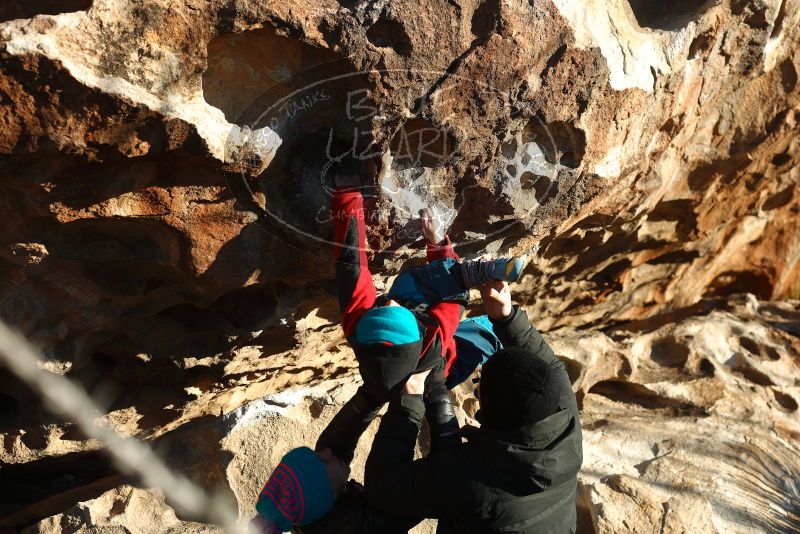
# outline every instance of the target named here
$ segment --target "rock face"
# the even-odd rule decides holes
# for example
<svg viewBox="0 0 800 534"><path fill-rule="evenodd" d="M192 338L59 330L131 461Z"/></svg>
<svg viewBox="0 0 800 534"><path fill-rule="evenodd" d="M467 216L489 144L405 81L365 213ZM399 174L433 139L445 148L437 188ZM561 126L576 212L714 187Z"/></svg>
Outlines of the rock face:
<svg viewBox="0 0 800 534"><path fill-rule="evenodd" d="M345 155L362 160L365 178L377 193L369 200L371 265L380 290L402 266L421 260L420 238L411 220L422 205L432 206L463 254L531 252L533 259L515 293L573 369L588 429L581 498L584 527L604 531L748 531L796 529L798 398L796 298L800 298L800 197L797 192L800 108L800 3L794 0L650 1L646 0L448 1L295 1L40 0L4 2L0 16L0 315L41 347L47 358L42 367L77 380L108 406L108 420L122 433L157 440L178 439L196 419L214 427L248 402L284 391L353 379L355 362L339 330L330 253L329 160ZM121 501L158 511L167 505L154 493L123 485L95 451L99 446L50 413L27 389L0 367L0 461L7 476L0 512L25 525L60 513L41 529L70 524L134 525ZM246 483L219 474L247 513L252 481L266 472L267 460ZM163 529L189 527L167 518Z"/></svg>

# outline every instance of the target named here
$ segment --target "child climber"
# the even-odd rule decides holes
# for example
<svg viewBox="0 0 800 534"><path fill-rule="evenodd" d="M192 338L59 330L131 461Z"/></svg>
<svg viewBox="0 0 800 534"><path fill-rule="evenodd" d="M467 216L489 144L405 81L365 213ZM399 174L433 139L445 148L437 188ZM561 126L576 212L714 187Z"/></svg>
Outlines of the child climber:
<svg viewBox="0 0 800 534"><path fill-rule="evenodd" d="M427 240L428 266L403 271L387 295L378 298L367 263L365 217L362 194L358 191L360 172L356 161L337 165L333 171L335 187L332 201L335 244L336 278L344 333L354 350L364 384L336 415L319 437L314 452L309 449L290 451L265 485L257 506L260 515L286 531L294 525L307 525L303 532L313 532L313 522L322 519L332 507L337 494L323 476L326 466L351 462L360 437L385 403L399 392L410 374L432 369L426 380L424 400L431 434L431 452L442 449L460 441L457 422L445 380L457 360L455 335L470 289L494 279L516 281L525 263L520 259L460 262L447 237L438 238L430 212L422 212L422 228ZM358 519L348 518L348 524L380 525L383 532L391 530L390 523L362 511ZM310 471L315 476L303 476Z"/></svg>

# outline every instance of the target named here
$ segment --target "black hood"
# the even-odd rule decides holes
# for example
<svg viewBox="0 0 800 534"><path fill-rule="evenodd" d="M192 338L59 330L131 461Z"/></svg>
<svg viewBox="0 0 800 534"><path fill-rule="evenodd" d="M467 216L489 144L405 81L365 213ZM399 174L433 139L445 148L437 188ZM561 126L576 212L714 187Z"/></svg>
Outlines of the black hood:
<svg viewBox="0 0 800 534"><path fill-rule="evenodd" d="M541 492L575 478L582 464L582 439L579 425L569 410L564 409L541 421L524 426L512 432L500 432L485 428L468 427L464 428L464 435L472 446L476 448L483 461L506 485L503 489L515 494L524 495Z"/></svg>
<svg viewBox="0 0 800 534"><path fill-rule="evenodd" d="M386 396L387 401L391 394L399 392L406 379L418 368L423 341L414 342L400 345L380 345L376 344L364 345L351 341L359 366L359 371L365 384L369 384L371 389L375 392Z"/></svg>

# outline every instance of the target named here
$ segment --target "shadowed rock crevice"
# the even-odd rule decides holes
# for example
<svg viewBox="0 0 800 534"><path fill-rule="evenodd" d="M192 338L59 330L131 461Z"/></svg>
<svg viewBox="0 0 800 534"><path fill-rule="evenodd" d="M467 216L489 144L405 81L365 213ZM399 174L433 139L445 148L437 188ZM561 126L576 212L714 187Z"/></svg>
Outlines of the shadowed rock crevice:
<svg viewBox="0 0 800 534"><path fill-rule="evenodd" d="M654 344L651 349L651 359L660 365L668 367L683 367L688 359L690 352L686 345L670 338L666 338Z"/></svg>
<svg viewBox="0 0 800 534"><path fill-rule="evenodd" d="M97 480L118 474L106 455L100 452L78 452L64 455L58 458L48 458L20 465L4 465L3 470L3 482L0 486L0 516L12 515L32 503L43 500L49 497L88 485ZM93 495L85 493L79 496L84 500L97 495L119 483L118 478L98 491ZM28 519L36 520L46 516L42 510ZM1 526L4 520L0 519Z"/></svg>
<svg viewBox="0 0 800 534"><path fill-rule="evenodd" d="M16 19L25 19L33 17L37 15L57 15L63 13L68 13L87 10L91 8L93 4L93 0L5 0L0 7L0 23Z"/></svg>
<svg viewBox="0 0 800 534"><path fill-rule="evenodd" d="M500 14L500 0L483 0L479 5L473 14L471 20L471 32L477 38L484 37L496 31L499 22Z"/></svg>
<svg viewBox="0 0 800 534"><path fill-rule="evenodd" d="M784 411L788 413L795 413L798 409L798 402L791 395L781 392L777 390L773 390L773 392L775 399Z"/></svg>
<svg viewBox="0 0 800 534"><path fill-rule="evenodd" d="M11 395L3 393L0 396L0 429L11 428L17 421L17 419L20 409L19 403L17 399Z"/></svg>
<svg viewBox="0 0 800 534"><path fill-rule="evenodd" d="M524 129L522 139L523 143L534 143L539 149L546 163L552 165L558 164L573 169L579 167L586 151L586 136L582 130L567 122L559 121L545 123L538 120L533 120L528 123ZM539 154L532 154L533 159Z"/></svg>
<svg viewBox="0 0 800 534"><path fill-rule="evenodd" d="M412 44L402 22L385 14L367 29L366 35L369 42L373 45L379 48L389 48L401 56L410 56L412 52Z"/></svg>
<svg viewBox="0 0 800 534"><path fill-rule="evenodd" d="M701 417L708 415L702 407L689 403L663 396L642 385L627 381L613 380L606 380L594 384L586 393L600 395L615 402L638 406L644 409L655 410L664 409L676 416Z"/></svg>
<svg viewBox="0 0 800 534"><path fill-rule="evenodd" d="M676 30L685 26L691 21L696 19L713 3L706 0L677 0L673 2L664 2L660 0L628 0L635 17L641 27L662 30Z"/></svg>

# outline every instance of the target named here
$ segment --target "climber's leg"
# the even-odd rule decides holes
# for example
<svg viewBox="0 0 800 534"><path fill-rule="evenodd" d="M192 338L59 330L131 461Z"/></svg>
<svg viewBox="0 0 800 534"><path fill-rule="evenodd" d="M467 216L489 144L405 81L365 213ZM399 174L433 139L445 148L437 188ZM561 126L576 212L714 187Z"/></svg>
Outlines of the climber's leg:
<svg viewBox="0 0 800 534"><path fill-rule="evenodd" d="M359 318L368 310L374 306L376 299L376 292L367 263L365 217L362 195L357 191L336 189L332 201L332 213L334 228L336 270L336 277L342 320L342 326L347 338L351 335Z"/></svg>

